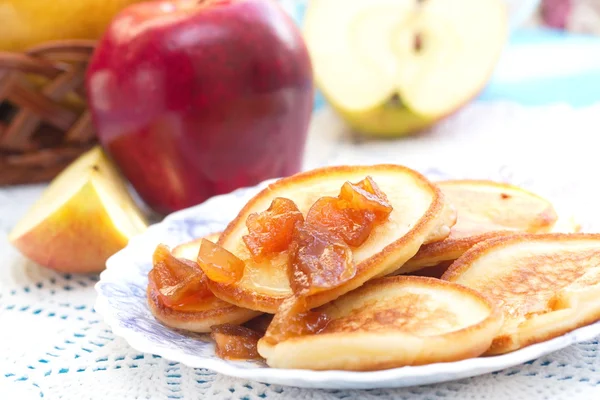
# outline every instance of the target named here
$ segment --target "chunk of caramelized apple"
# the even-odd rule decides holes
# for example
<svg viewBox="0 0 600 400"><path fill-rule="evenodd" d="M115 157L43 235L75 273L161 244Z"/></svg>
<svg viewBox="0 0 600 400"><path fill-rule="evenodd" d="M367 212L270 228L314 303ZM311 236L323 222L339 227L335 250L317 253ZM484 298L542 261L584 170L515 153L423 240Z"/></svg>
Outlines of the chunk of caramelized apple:
<svg viewBox="0 0 600 400"><path fill-rule="evenodd" d="M348 201L351 208L358 210L367 210L374 213L377 222L383 222L389 215L393 209L386 196L370 176L367 176L365 179L355 184L348 182L344 183L338 197L342 200Z"/></svg>
<svg viewBox="0 0 600 400"><path fill-rule="evenodd" d="M265 340L272 344L276 344L290 338L306 335L317 334L325 328L329 322L329 317L323 312L309 310L304 297L292 296L283 301L274 317L265 334Z"/></svg>
<svg viewBox="0 0 600 400"><path fill-rule="evenodd" d="M191 261L176 258L171 253L167 246L160 244L157 247L153 255L153 268L149 273L149 283L154 286L163 304L168 307L175 308L199 302L205 299L214 296L207 286L206 277L197 265Z"/></svg>
<svg viewBox="0 0 600 400"><path fill-rule="evenodd" d="M293 201L285 198L275 198L267 210L260 213L253 213L248 216L246 223L249 233L248 235L243 236L243 240L254 259L258 261L264 257L286 250L291 242L293 230L296 223L305 221L303 216L296 205Z"/></svg>
<svg viewBox="0 0 600 400"><path fill-rule="evenodd" d="M250 320L244 323L243 326L261 334L261 338L264 335L273 318L273 314L261 314L261 315Z"/></svg>
<svg viewBox="0 0 600 400"><path fill-rule="evenodd" d="M350 246L357 247L363 244L367 239L376 225L386 220L392 210L387 198L371 178L368 177L356 184L346 182L342 187L338 197L322 197L315 202L308 212L306 220L309 224L320 226L340 236Z"/></svg>
<svg viewBox="0 0 600 400"><path fill-rule="evenodd" d="M219 358L236 360L252 359L260 359L257 349L257 343L262 335L254 330L241 326L230 324L224 324L211 327L211 336L216 344L216 354Z"/></svg>
<svg viewBox="0 0 600 400"><path fill-rule="evenodd" d="M202 270L210 280L215 282L229 284L235 283L241 279L243 275L245 265L243 261L222 247L206 239L202 239L197 260L199 265Z"/></svg>
<svg viewBox="0 0 600 400"><path fill-rule="evenodd" d="M356 273L356 266L353 261L351 249L340 237L321 227L306 223L296 225L290 251L288 270L288 276L292 290L295 294L305 296L336 287L353 278Z"/></svg>
<svg viewBox="0 0 600 400"><path fill-rule="evenodd" d="M326 229L341 237L344 242L351 246L358 247L367 240L372 230L375 217L374 213L348 208L346 203L334 197L322 197L315 202L311 207L307 215L307 223L316 226Z"/></svg>

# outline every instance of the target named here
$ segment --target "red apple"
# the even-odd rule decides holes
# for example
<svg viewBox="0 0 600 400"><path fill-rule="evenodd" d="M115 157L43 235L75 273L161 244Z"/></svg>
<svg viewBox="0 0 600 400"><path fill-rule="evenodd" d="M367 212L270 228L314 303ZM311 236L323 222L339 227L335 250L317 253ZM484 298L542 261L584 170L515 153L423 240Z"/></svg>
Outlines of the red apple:
<svg viewBox="0 0 600 400"><path fill-rule="evenodd" d="M90 63L86 79L89 104L100 141L139 194L155 211L164 214L197 204L214 195L228 192L242 186L253 185L265 179L293 174L300 170L313 101L313 79L311 63L299 29L275 0L180 0L142 3L128 7L114 19L101 39Z"/></svg>

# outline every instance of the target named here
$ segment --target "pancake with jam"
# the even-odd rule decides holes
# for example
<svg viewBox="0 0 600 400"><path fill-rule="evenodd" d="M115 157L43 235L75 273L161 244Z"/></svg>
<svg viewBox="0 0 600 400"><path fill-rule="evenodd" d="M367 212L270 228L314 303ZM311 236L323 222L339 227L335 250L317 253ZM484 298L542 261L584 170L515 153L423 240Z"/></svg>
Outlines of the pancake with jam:
<svg viewBox="0 0 600 400"><path fill-rule="evenodd" d="M398 272L407 273L434 266L446 261L453 261L478 242L501 235L511 235L517 232L534 233L562 232L569 233L579 230L572 220L559 218L552 204L547 200L535 194L514 185L484 180L453 180L440 182L437 184L448 199L455 206L457 213L457 222L451 229L450 235L444 240L422 246L416 255L405 264Z"/></svg>
<svg viewBox="0 0 600 400"><path fill-rule="evenodd" d="M252 198L221 235L216 246L207 241L202 243L198 263L207 268L208 284L215 296L237 306L274 314L282 301L293 293L288 272L305 274L313 288L320 287L305 299L312 308L324 304L376 277L391 273L414 255L422 244L438 241L446 238L456 218L454 210L437 187L420 174L406 167L395 165L377 165L373 166L346 166L322 168L278 180ZM206 243L206 258L201 257Z"/></svg>
<svg viewBox="0 0 600 400"><path fill-rule="evenodd" d="M312 311L311 317L307 322L313 326L319 318L326 321L319 330L311 334L298 334L301 330L294 327L289 322L283 327L290 335L273 335L277 314L265 337L258 341L258 352L265 358L268 365L277 368L292 368L319 370L345 370L364 371L460 360L478 356L487 350L502 323L502 316L492 302L472 289L431 278L421 277L396 276L376 279L326 305Z"/></svg>
<svg viewBox="0 0 600 400"><path fill-rule="evenodd" d="M509 352L562 335L574 329L600 320L600 234L570 234L550 233L552 234L504 236L488 240L475 246L454 262L442 279L469 287L486 295L497 303L504 315L504 323L486 354L499 354Z"/></svg>
<svg viewBox="0 0 600 400"><path fill-rule="evenodd" d="M198 252L194 241L176 247L172 253L166 245L159 245L153 256L153 268L149 274L149 284L147 290L147 299L150 310L156 319L169 327L196 332L211 332L211 326L226 324L241 324L259 315L261 313L232 305L215 297L208 288L206 277L195 261ZM208 235L209 240L215 237Z"/></svg>

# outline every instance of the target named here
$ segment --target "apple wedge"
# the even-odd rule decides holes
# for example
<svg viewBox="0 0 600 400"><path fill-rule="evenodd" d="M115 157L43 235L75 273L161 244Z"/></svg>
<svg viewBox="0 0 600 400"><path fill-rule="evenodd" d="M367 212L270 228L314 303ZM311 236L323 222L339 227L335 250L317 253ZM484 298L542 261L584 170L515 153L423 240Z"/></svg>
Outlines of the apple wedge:
<svg viewBox="0 0 600 400"><path fill-rule="evenodd" d="M507 37L507 14L502 0L352 0L321 0L310 2L307 10L303 30L314 68L316 83L332 106L357 130L376 135L401 135L419 130L452 113L473 98L486 84L500 55Z"/></svg>
<svg viewBox="0 0 600 400"><path fill-rule="evenodd" d="M100 147L95 147L76 160L52 181L40 198L14 228L9 237L10 242L28 258L43 266L59 271L79 273L98 272L104 269L106 259L125 246L131 236L144 230L147 224L141 212L130 195L120 175L105 155Z"/></svg>

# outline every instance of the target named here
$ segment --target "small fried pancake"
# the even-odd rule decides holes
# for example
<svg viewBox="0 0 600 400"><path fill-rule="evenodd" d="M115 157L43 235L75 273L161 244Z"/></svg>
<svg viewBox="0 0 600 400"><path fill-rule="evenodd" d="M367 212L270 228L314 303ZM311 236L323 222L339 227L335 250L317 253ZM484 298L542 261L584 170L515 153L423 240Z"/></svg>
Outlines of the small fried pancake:
<svg viewBox="0 0 600 400"><path fill-rule="evenodd" d="M275 182L251 199L221 235L218 244L245 262L244 274L240 281L232 284L209 282L209 287L216 296L238 306L274 314L283 300L292 294L287 274L288 252L284 251L260 264L253 261L242 237L247 234L246 220L251 213L262 212L268 208L275 197L284 197L294 201L304 216L316 200L324 196L337 196L344 182L358 182L370 176L387 197L393 209L387 221L375 227L366 241L360 246L351 250L356 267L356 273L353 278L337 287L310 296L306 299L311 308L322 305L359 286L373 277L390 274L416 253L422 244L440 240L447 236L456 219L455 211L446 201L440 190L419 173L405 167L396 165L376 165L372 166L344 166L323 168L295 175Z"/></svg>
<svg viewBox="0 0 600 400"><path fill-rule="evenodd" d="M515 232L534 233L546 233L552 231L558 219L552 204L548 201L526 190L509 184L482 180L451 180L437 183L439 187L451 203L456 207L457 215L457 222L452 228L449 236L444 240L422 246L418 253L397 272L406 273L418 270L422 268L436 265L443 261L455 260L472 246L480 241L501 235L509 235ZM561 229L572 232L574 228L564 224L560 224Z"/></svg>
<svg viewBox="0 0 600 400"><path fill-rule="evenodd" d="M214 325L227 324L241 324L261 314L262 313L242 308L232 305L213 296L206 299L202 303L195 306L184 311L180 310L175 310L164 305L157 293L153 290L151 285L149 285L147 291L148 304L151 312L157 320L170 327L195 332L211 332L210 327ZM185 243L176 247L172 250L172 254L176 257L186 259L195 262L201 238L190 242ZM212 234L204 237L209 240L214 240L218 238L218 234Z"/></svg>
<svg viewBox="0 0 600 400"><path fill-rule="evenodd" d="M443 261L435 265L422 268L408 273L408 275L423 276L438 278L441 278L446 271L455 260L456 259ZM581 226L575 222L574 218L565 218L559 217L552 231L555 233L577 233L581 231ZM502 232L498 232L494 237L505 235L513 235L516 233ZM457 259L461 255L456 255Z"/></svg>
<svg viewBox="0 0 600 400"><path fill-rule="evenodd" d="M502 324L502 315L490 300L471 289L432 278L405 276L396 276L372 280L361 287L320 308L330 319L329 324L318 334L294 337L273 345L263 338L258 343L259 352L271 367L322 370L334 369L363 371L459 360L478 356L487 350L494 336Z"/></svg>
<svg viewBox="0 0 600 400"><path fill-rule="evenodd" d="M504 323L487 354L501 354L556 337L576 328L589 324L600 319L600 234L565 234L554 233L537 235L526 234L500 237L485 241L475 246L453 263L442 279L468 286L488 296L497 302L504 315Z"/></svg>

